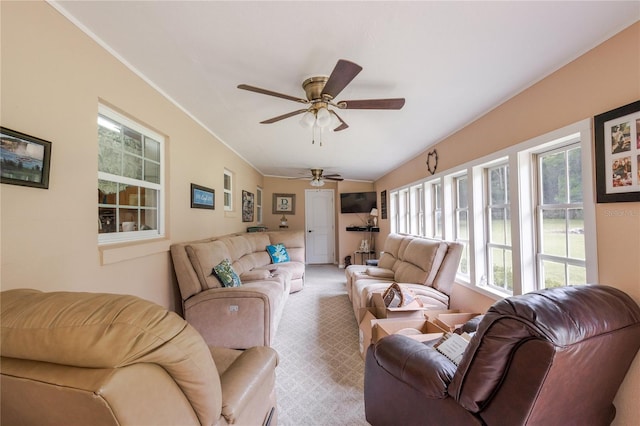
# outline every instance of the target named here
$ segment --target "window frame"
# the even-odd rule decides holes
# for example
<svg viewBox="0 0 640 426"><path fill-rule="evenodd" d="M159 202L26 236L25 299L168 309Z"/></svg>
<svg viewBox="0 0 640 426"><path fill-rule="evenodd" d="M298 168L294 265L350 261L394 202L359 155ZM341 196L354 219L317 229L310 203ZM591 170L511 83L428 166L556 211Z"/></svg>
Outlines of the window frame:
<svg viewBox="0 0 640 426"><path fill-rule="evenodd" d="M511 213L510 174L511 176L508 159L490 164L484 167L485 195L485 210L484 225L486 230L485 237L485 257L487 265L486 268L486 285L498 292L503 293L509 296L513 294L513 243L511 225L512 211ZM503 200L493 203L491 180L490 176L495 170L500 170L505 187ZM504 236L504 242L494 241L492 212L501 210L506 214L503 220L503 224L504 232L509 234ZM500 285L496 284L494 274L494 265L492 251L497 250L502 251L502 259L505 265L504 285ZM508 269L506 258L507 251L511 258L511 282L507 283ZM507 289L510 283L512 290Z"/></svg>
<svg viewBox="0 0 640 426"><path fill-rule="evenodd" d="M570 285L568 273L568 267L573 266L584 268L586 275L586 259L580 259L575 257L571 257L570 248L570 230L567 224L569 210L576 209L580 209L584 212L584 202L571 202L569 183L570 179L566 180L566 188L567 198L564 203L544 203L542 165L542 159L560 153L564 153L565 173L565 177L569 178L569 152L576 149L583 150L578 142L572 142L561 146L556 146L551 149L535 153L536 167L538 188L535 205L536 211L536 267L537 273L536 288L540 289L546 288L543 261L549 261L564 264L564 281L565 285ZM544 253L544 232L543 211L548 210L563 210L565 214L565 255Z"/></svg>
<svg viewBox="0 0 640 426"><path fill-rule="evenodd" d="M229 212L233 211L234 204L233 199L233 173L225 168L223 172L223 209L225 212ZM229 182L229 186L227 189L227 180Z"/></svg>
<svg viewBox="0 0 640 426"><path fill-rule="evenodd" d="M454 241L463 245L463 252L459 266L456 274L466 282L470 282L470 271L471 267L470 248L471 231L470 226L470 214L471 212L469 200L469 195L470 177L466 171L463 173L452 176L453 204L453 231ZM460 232L460 213L465 213L467 230L466 234L466 238L461 237ZM461 206L460 201L460 189L462 180L464 180L465 193L467 194L465 207ZM466 257L466 266L467 272L462 272L463 261Z"/></svg>
<svg viewBox="0 0 640 426"><path fill-rule="evenodd" d="M259 185L256 189L255 208L256 206L256 219L258 224L262 224L263 222L263 190Z"/></svg>
<svg viewBox="0 0 640 426"><path fill-rule="evenodd" d="M102 246L117 243L143 241L165 237L165 199L166 195L165 172L165 157L166 137L133 119L126 116L102 104L98 104L96 136L101 125L99 117L103 116L107 119L136 132L159 143L159 184L143 180L97 170L97 179L125 185L136 186L140 189L144 188L157 191L157 213L156 225L157 229L147 230L139 230L123 232L102 233L98 232L98 245ZM124 204L120 204L119 200L115 203L116 215L115 222L119 224L118 212ZM143 157L143 167L145 161L154 161ZM98 212L102 203L98 199ZM97 138L98 150L100 145L99 137ZM100 217L97 223L100 227ZM139 204L136 209L141 210Z"/></svg>

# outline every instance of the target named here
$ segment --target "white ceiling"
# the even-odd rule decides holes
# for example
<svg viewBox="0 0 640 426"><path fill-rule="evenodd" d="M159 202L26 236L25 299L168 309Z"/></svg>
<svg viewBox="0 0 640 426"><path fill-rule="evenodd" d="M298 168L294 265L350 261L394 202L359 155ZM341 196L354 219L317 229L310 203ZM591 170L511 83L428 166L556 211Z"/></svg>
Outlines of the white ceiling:
<svg viewBox="0 0 640 426"><path fill-rule="evenodd" d="M351 1L283 1L56 1L50 3L219 138L263 174L273 176L297 176L310 167L324 168L326 173L338 173L350 180L375 180L640 19L640 2L586 1L555 2ZM312 143L311 130L299 126L299 115L273 124L258 124L263 120L302 108L299 103L237 89L237 85L243 83L303 98L302 81L309 76L330 74L338 59L346 59L361 65L364 69L339 96L337 100L406 97L406 105L400 111L346 110L339 114L351 127L341 132L325 132L322 145Z"/></svg>

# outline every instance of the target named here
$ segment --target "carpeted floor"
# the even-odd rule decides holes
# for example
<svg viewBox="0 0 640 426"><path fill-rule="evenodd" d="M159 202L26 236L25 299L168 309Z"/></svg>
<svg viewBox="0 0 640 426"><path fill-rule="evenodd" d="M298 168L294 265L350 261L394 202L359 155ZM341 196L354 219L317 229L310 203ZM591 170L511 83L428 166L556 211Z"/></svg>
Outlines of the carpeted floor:
<svg viewBox="0 0 640 426"><path fill-rule="evenodd" d="M277 371L278 424L282 426L320 426L329 425L352 426L367 425L364 414L363 389L363 377L364 363L358 352L358 327L346 292L344 270L332 265L307 265L305 287L301 292L290 294L280 323L273 347L278 351L280 361Z"/></svg>

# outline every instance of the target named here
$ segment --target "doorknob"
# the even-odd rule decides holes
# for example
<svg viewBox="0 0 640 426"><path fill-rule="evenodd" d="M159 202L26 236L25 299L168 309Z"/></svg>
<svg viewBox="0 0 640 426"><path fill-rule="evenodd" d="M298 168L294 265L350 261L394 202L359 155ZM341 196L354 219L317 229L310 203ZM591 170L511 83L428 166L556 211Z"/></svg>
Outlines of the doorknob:
<svg viewBox="0 0 640 426"><path fill-rule="evenodd" d="M312 230L308 230L309 233L314 232Z"/></svg>

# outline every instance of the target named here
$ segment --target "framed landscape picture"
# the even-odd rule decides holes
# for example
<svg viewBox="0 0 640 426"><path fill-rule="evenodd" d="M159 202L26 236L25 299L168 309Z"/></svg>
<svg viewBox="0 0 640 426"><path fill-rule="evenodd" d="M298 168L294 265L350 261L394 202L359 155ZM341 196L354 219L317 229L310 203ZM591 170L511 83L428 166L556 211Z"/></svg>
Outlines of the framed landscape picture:
<svg viewBox="0 0 640 426"><path fill-rule="evenodd" d="M47 189L49 185L49 180L51 149L51 142L21 133L4 127L0 127L0 182L16 185Z"/></svg>

